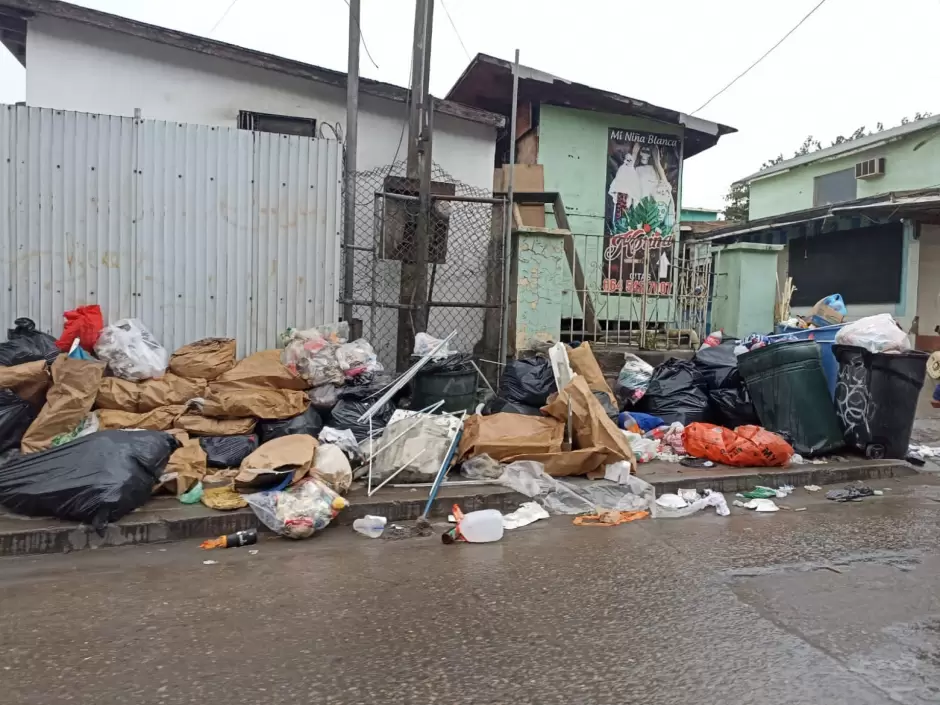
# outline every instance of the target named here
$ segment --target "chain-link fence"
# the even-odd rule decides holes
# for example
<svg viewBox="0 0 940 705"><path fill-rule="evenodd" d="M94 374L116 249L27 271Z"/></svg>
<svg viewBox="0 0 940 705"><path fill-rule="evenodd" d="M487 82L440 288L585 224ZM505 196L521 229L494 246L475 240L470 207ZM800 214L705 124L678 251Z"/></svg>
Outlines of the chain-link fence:
<svg viewBox="0 0 940 705"><path fill-rule="evenodd" d="M421 216L417 179L406 178L406 164L400 161L391 166L356 173L355 245L343 254L354 259L352 297L353 309L353 322L361 322L363 336L370 341L385 369L402 369L413 346L413 332L422 330L425 319L427 334L440 338L458 331L452 345L461 352L472 352L478 360L499 361L503 311L503 217L506 211L505 200L491 198L490 192L456 181L435 164L432 173L430 206L426 222Z"/></svg>

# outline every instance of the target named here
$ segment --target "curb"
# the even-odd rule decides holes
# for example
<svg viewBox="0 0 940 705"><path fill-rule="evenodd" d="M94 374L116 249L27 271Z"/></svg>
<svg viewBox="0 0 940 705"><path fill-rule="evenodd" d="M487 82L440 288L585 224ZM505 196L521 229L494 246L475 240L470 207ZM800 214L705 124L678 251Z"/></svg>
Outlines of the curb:
<svg viewBox="0 0 940 705"><path fill-rule="evenodd" d="M21 527L0 527L0 557L58 553L115 546L135 545L208 538L254 528L267 531L250 509L222 512L208 510L175 516L179 509L175 503L169 503L176 511L133 513L119 522L108 526L103 537L84 526L55 522L51 525L28 519L7 521L7 525L22 523ZM883 461L878 463L842 464L831 466L813 465L773 472L741 472L728 468L728 473L720 475L691 472L675 477L648 476L658 494L677 492L678 488L711 489L727 494L750 489L757 485L776 486L787 484L799 487L808 484L825 485L912 475L918 474L916 470L903 461ZM414 492L406 491L382 498L368 498L363 490L350 493L350 507L339 515L334 523L349 526L356 519L369 514L385 516L390 523L417 519L423 511L428 490L422 489ZM496 486L475 486L470 488L444 487L432 507L431 516L445 517L455 502L466 512L494 508L504 513L514 510L528 498L512 490Z"/></svg>

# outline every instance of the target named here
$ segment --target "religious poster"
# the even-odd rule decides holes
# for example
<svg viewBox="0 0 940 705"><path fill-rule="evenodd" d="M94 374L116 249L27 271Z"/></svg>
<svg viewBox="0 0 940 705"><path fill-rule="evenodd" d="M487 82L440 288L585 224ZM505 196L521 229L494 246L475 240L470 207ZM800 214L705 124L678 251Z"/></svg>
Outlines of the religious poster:
<svg viewBox="0 0 940 705"><path fill-rule="evenodd" d="M605 231L602 291L613 294L639 294L646 288L649 295L671 296L670 259L679 231L677 208L679 174L681 162L681 145L679 136L615 128L609 128L606 185Z"/></svg>

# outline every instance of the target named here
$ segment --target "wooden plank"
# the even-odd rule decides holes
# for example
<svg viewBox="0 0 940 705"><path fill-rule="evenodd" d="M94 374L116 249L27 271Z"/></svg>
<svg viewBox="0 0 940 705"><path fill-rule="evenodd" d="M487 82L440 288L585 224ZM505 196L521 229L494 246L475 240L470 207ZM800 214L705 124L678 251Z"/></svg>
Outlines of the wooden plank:
<svg viewBox="0 0 940 705"><path fill-rule="evenodd" d="M530 130L517 140L516 155L517 162L522 165L537 165L539 141L538 135L535 130Z"/></svg>
<svg viewBox="0 0 940 705"><path fill-rule="evenodd" d="M514 171L513 184L514 195L531 192L540 193L544 191L544 165L532 164L520 164L516 163ZM528 201L529 205L521 205L521 210L523 223L528 226L545 227L545 214L544 207L535 202ZM494 191L504 193L508 190L508 178L509 166L505 165L501 167L502 173L500 180L499 188L494 187Z"/></svg>
<svg viewBox="0 0 940 705"><path fill-rule="evenodd" d="M571 270L574 285L578 299L581 303L584 319L584 331L596 336L597 330L596 316L592 299L586 285L586 280L579 260L562 200L560 194L556 194L553 204L553 214L558 228L568 232L564 237L564 249Z"/></svg>

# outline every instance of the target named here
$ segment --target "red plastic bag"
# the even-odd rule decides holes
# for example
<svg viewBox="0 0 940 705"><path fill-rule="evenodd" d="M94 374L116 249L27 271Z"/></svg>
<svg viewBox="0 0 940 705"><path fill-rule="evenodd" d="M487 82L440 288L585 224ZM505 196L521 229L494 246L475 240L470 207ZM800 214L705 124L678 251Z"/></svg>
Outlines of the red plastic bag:
<svg viewBox="0 0 940 705"><path fill-rule="evenodd" d="M92 351L104 326L100 305L90 305L81 307L64 313L65 322L63 332L56 344L59 349L67 353L70 349L74 340L79 339L81 347L87 351Z"/></svg>
<svg viewBox="0 0 940 705"><path fill-rule="evenodd" d="M780 436L761 427L751 425L738 427L734 430L705 423L693 423L686 427L683 433L683 441L687 454L732 466L747 467L769 467L785 465L794 453L793 448Z"/></svg>

